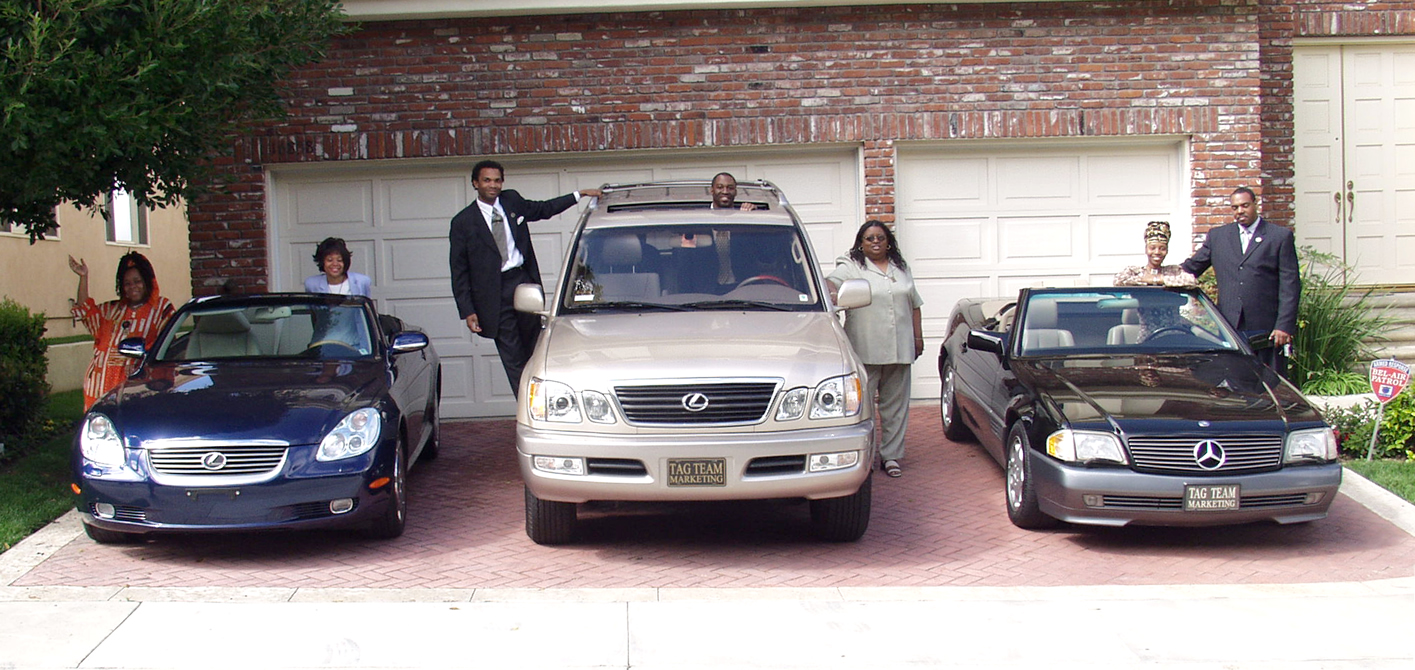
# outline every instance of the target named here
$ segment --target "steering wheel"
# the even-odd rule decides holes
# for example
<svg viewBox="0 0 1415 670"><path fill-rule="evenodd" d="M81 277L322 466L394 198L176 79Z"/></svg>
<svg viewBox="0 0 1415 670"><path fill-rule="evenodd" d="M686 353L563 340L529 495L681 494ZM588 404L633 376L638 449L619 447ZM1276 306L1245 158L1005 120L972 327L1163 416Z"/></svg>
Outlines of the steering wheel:
<svg viewBox="0 0 1415 670"><path fill-rule="evenodd" d="M1190 334L1189 328L1184 326L1166 326L1150 333L1145 339L1146 342L1161 336L1166 333L1175 334Z"/></svg>
<svg viewBox="0 0 1415 670"><path fill-rule="evenodd" d="M767 282L772 282L789 288L793 288L790 283L776 276L762 274L750 277L740 282L736 288L740 288L751 284Z"/></svg>
<svg viewBox="0 0 1415 670"><path fill-rule="evenodd" d="M329 346L346 350L356 356L361 355L361 352L354 346L346 342L333 339L327 339L311 343L304 352L311 352L323 346Z"/></svg>

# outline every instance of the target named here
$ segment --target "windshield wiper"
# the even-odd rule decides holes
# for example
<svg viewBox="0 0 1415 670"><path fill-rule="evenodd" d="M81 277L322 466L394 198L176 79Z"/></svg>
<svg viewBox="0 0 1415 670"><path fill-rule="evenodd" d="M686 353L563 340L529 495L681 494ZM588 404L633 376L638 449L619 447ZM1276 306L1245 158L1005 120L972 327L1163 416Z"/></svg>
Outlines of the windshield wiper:
<svg viewBox="0 0 1415 670"><path fill-rule="evenodd" d="M575 306L575 310L597 311L601 309L658 309L670 311L688 311L685 307L677 305L636 301L607 301Z"/></svg>
<svg viewBox="0 0 1415 670"><path fill-rule="evenodd" d="M754 300L730 299L701 301L686 303L682 307L689 308L702 309L725 308L752 307L762 308L780 311L793 311L795 306Z"/></svg>

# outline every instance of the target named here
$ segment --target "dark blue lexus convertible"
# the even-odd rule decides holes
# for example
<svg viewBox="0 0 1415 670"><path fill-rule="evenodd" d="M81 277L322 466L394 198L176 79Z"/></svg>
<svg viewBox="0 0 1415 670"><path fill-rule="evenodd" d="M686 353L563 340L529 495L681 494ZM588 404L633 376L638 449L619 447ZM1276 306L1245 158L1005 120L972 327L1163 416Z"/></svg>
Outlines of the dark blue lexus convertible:
<svg viewBox="0 0 1415 670"><path fill-rule="evenodd" d="M148 351L140 338L122 341L121 353L139 359L134 375L89 410L76 437L72 461L79 509L88 536L101 543L129 542L160 531L357 528L374 537L391 538L402 534L406 518L406 477L413 462L435 458L439 444L440 361L425 334L375 310L368 298L306 293L197 298L180 308Z"/></svg>

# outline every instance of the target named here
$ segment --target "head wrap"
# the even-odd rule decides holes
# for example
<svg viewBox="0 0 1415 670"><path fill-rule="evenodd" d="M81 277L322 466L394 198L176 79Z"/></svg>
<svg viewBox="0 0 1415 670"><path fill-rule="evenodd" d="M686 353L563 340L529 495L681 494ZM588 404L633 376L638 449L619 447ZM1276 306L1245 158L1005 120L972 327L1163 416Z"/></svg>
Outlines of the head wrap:
<svg viewBox="0 0 1415 670"><path fill-rule="evenodd" d="M1167 222L1161 221L1152 221L1147 224L1144 234L1144 238L1147 243L1151 241L1160 241L1168 244L1171 236L1170 226Z"/></svg>

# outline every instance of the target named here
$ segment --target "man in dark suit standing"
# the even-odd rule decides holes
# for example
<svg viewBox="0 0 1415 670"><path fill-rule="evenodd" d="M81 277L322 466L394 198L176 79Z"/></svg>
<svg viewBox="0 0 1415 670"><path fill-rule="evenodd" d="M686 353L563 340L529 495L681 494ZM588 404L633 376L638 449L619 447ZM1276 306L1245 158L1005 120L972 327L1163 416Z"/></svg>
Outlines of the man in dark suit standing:
<svg viewBox="0 0 1415 670"><path fill-rule="evenodd" d="M1233 192L1230 199L1234 222L1209 231L1200 249L1182 264L1183 269L1196 277L1210 267L1215 270L1219 295L1219 310L1227 321L1244 335L1268 334L1273 346L1259 350L1258 355L1263 362L1285 376L1287 360L1282 350L1292 341L1297 328L1297 315L1300 296L1300 280L1294 235L1290 229L1271 223L1259 217L1257 199L1252 189L1241 187Z"/></svg>
<svg viewBox="0 0 1415 670"><path fill-rule="evenodd" d="M550 218L575 205L581 197L599 197L599 189L586 189L545 201L526 200L513 190L502 191L505 169L496 161L484 160L473 166L472 178L478 199L453 217L450 228L450 264L452 289L459 313L471 332L494 340L513 393L518 395L522 371L532 352L541 327L539 315L517 313L512 305L515 287L523 283L541 284L541 277L527 222Z"/></svg>

